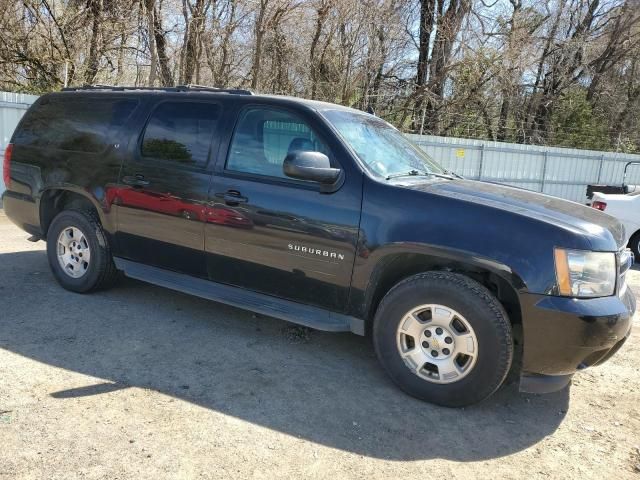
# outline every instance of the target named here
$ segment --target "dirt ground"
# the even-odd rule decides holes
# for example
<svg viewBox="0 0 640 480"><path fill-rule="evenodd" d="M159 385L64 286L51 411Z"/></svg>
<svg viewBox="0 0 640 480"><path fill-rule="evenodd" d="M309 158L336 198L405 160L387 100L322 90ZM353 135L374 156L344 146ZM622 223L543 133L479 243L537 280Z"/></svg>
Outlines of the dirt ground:
<svg viewBox="0 0 640 480"><path fill-rule="evenodd" d="M33 244L0 213L0 479L51 479L322 478L555 478L640 479L640 331L637 318L635 332L622 350L606 365L577 374L570 389L544 396L518 394L516 384L507 385L482 405L459 410L436 407L408 397L391 384L379 368L369 341L354 335L311 332L279 321L130 280L107 292L89 295L70 294L57 285L49 272L42 242ZM640 271L630 272L632 286L640 296Z"/></svg>

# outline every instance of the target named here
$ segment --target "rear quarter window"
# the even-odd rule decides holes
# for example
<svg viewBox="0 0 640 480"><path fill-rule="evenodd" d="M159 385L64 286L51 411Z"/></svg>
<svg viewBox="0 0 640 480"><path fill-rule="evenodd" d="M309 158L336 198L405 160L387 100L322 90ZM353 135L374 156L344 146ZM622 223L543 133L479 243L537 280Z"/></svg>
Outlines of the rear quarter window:
<svg viewBox="0 0 640 480"><path fill-rule="evenodd" d="M62 98L49 99L45 98L26 114L12 142L17 145L91 153L99 153L105 149L109 138L117 128L125 122L138 104L137 100L129 99L105 99L83 98L74 99Z"/></svg>

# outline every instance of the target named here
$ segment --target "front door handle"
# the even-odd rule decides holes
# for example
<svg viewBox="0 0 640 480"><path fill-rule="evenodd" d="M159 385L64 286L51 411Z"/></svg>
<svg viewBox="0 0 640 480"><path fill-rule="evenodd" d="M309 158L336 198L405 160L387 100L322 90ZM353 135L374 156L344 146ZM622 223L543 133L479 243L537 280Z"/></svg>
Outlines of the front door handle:
<svg viewBox="0 0 640 480"><path fill-rule="evenodd" d="M241 203L245 203L249 200L240 194L240 192L234 190L230 190L219 196L223 196L222 197L226 204L231 206L240 204Z"/></svg>
<svg viewBox="0 0 640 480"><path fill-rule="evenodd" d="M143 186L147 186L151 183L145 179L144 175L140 174L134 174L136 175L128 176L124 176L121 181L125 184L132 186L137 186L141 187Z"/></svg>

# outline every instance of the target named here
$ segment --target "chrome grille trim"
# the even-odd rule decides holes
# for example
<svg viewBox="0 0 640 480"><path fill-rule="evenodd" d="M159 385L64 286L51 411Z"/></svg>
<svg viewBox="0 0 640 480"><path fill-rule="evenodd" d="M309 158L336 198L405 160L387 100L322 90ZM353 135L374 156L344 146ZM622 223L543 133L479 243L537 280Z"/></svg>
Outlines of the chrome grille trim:
<svg viewBox="0 0 640 480"><path fill-rule="evenodd" d="M628 248L624 248L617 253L618 277L618 295L621 296L625 293L627 288L626 279L626 273L631 267L634 263L634 255L632 251Z"/></svg>

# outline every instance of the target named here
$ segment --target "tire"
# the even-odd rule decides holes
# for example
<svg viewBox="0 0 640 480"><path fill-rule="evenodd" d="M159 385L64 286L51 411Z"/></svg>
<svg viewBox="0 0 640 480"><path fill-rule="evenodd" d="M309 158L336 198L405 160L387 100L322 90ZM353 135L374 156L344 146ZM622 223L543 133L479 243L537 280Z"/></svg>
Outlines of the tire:
<svg viewBox="0 0 640 480"><path fill-rule="evenodd" d="M634 255L636 263L640 261L640 232L636 232L630 239L628 245L628 246L632 251Z"/></svg>
<svg viewBox="0 0 640 480"><path fill-rule="evenodd" d="M113 260L107 239L97 215L93 212L81 210L65 210L57 215L51 223L47 233L47 254L50 267L56 279L63 288L78 293L83 293L111 287L119 276ZM79 244L69 248L59 246L62 232L79 232L81 236L75 233ZM71 251L75 251L75 248L79 248L75 256L80 262L68 261L59 258L59 253ZM62 263L67 263L71 266L64 269ZM62 243L67 241L68 233L66 233ZM73 273L76 268L82 271ZM88 256L89 262L84 261Z"/></svg>
<svg viewBox="0 0 640 480"><path fill-rule="evenodd" d="M393 381L409 395L436 404L449 407L460 407L478 403L493 394L501 385L509 372L513 356L513 340L510 323L502 305L483 285L463 275L445 272L427 272L405 279L390 290L382 300L376 312L373 328L373 341L378 359Z"/></svg>

